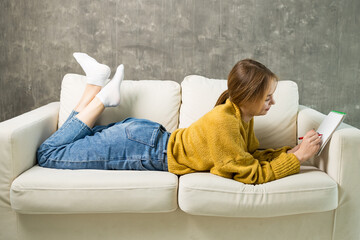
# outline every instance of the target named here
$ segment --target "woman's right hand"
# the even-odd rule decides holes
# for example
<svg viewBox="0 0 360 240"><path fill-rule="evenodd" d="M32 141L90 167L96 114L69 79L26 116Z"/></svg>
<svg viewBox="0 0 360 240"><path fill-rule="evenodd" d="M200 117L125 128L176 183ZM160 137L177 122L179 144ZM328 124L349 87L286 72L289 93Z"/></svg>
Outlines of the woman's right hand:
<svg viewBox="0 0 360 240"><path fill-rule="evenodd" d="M301 144L300 144L299 148L294 154L302 164L304 162L306 161L312 157L319 151L321 144L321 138L315 130L310 130L310 131L306 133Z"/></svg>

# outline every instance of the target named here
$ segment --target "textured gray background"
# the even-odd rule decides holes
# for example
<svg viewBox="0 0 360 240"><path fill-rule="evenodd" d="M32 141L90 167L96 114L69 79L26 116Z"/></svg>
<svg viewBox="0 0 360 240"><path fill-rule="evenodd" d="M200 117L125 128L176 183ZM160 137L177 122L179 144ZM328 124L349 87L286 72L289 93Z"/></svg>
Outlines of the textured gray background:
<svg viewBox="0 0 360 240"><path fill-rule="evenodd" d="M291 79L298 83L300 91L300 103L314 108L326 114L331 110L344 111L348 113L346 122L360 128L360 27L359 17L360 7L360 0L253 0L183 0L92 1L56 0L1 0L0 5L0 122L50 102L59 100L59 94L62 77L69 72L84 74L71 55L75 51L82 51L109 65L114 70L119 63L125 64L125 79L170 79L179 82L188 74L198 74L213 78L226 78L229 71L238 60L250 57L264 63L282 79Z"/></svg>

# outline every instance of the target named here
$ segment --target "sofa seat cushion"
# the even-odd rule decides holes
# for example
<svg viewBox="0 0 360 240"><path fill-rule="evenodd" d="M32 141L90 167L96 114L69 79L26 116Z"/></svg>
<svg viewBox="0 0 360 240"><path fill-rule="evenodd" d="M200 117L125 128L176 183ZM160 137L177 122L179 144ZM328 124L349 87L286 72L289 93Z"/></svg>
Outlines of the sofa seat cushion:
<svg viewBox="0 0 360 240"><path fill-rule="evenodd" d="M255 185L249 185L241 183L231 179L224 178L208 173L194 173L186 175L180 177L179 184L179 207L187 213L195 215L233 217L252 217L256 218L282 216L297 214L329 211L335 209L338 204L338 191L336 182L325 173L312 166L302 166L299 174L292 175L278 180L263 184Z"/></svg>
<svg viewBox="0 0 360 240"><path fill-rule="evenodd" d="M95 213L154 213L175 211L177 208L177 199L178 177L168 172L144 171L123 171L89 170L63 170L43 168L35 165L34 167L25 172L13 181L10 193L11 205L14 210L20 213L38 214Z"/></svg>

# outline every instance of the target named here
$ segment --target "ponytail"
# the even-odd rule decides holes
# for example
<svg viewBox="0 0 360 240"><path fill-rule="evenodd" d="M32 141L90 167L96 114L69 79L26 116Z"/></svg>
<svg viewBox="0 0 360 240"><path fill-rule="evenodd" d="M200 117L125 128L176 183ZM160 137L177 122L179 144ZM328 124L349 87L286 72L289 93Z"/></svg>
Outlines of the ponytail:
<svg viewBox="0 0 360 240"><path fill-rule="evenodd" d="M238 106L241 106L249 102L256 102L264 98L265 95L271 81L278 81L278 77L266 67L262 64L254 60L250 59L244 59L235 64L228 76L227 85L227 90L222 93L214 106L217 106L225 103L228 98L230 98L232 102Z"/></svg>
<svg viewBox="0 0 360 240"><path fill-rule="evenodd" d="M229 93L228 90L225 90L220 96L217 101L214 107L219 105L224 104L229 97Z"/></svg>

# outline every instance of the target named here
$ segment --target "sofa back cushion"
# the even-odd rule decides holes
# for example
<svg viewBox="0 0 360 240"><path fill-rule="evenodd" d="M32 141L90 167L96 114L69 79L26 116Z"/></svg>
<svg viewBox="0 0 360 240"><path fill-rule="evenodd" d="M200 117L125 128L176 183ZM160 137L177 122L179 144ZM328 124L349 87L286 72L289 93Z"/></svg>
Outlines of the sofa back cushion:
<svg viewBox="0 0 360 240"><path fill-rule="evenodd" d="M267 115L263 116L254 117L254 129L256 136L259 140L261 149L274 148L285 146L296 146L296 123L298 107L298 91L297 84L292 81L279 81L274 96L276 104L270 109ZM198 119L213 108L218 98L227 88L227 80L211 79L202 76L194 75L186 76L181 84L182 92L182 104L180 110L180 120L179 127L183 128L188 126Z"/></svg>
<svg viewBox="0 0 360 240"><path fill-rule="evenodd" d="M179 84L173 81L161 80L142 80L138 81L124 80L121 87L121 102L118 107L108 108L103 112L96 123L96 125L105 125L114 122L120 121L128 117L132 117L148 119L160 123L170 132L174 131L178 127L179 109L181 101L180 86ZM61 87L60 104L59 118L58 127L60 127L65 121L80 99L86 86L86 76L75 74L66 74L63 79Z"/></svg>

